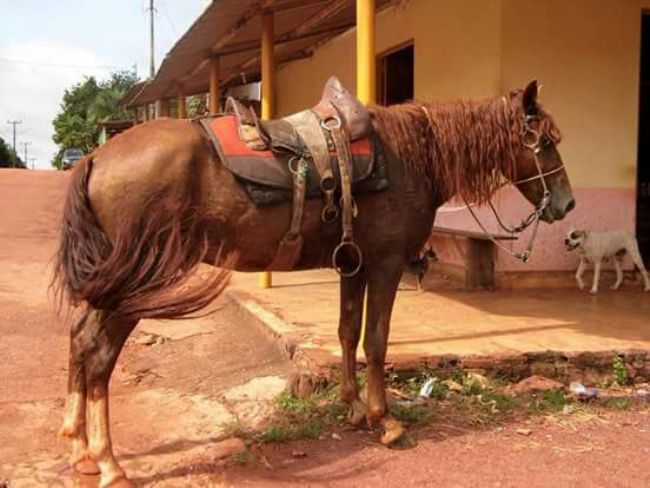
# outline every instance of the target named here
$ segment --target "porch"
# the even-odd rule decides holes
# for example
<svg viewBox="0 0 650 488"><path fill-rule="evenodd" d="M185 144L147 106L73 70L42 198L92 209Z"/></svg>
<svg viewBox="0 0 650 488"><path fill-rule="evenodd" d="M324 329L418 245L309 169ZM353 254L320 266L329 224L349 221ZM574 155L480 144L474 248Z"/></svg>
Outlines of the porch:
<svg viewBox="0 0 650 488"><path fill-rule="evenodd" d="M468 292L440 277L428 280L429 287L418 293L408 277L400 287L393 313L387 359L388 369L401 370L425 367L435 369L470 369L515 379L535 373L568 381L576 379L591 382L597 377L610 374L613 357L621 354L633 376L650 380L650 330L647 319L650 313L650 303L639 287L630 283L617 293L605 288L601 294L593 296L575 289L537 289ZM255 275L238 273L234 277L227 294L240 306L241 312L253 318L278 341L282 348L300 364L317 374L326 375L339 365L341 355L337 333L339 308L338 276L331 270L319 270L306 272L274 274L274 288L266 289L257 288ZM360 345L358 359L363 362L363 349Z"/></svg>

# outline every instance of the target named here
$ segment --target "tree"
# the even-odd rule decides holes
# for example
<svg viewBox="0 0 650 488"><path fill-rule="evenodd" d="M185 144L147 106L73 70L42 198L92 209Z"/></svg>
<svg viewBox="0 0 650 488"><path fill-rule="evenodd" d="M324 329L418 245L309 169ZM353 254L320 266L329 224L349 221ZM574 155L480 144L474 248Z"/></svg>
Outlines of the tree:
<svg viewBox="0 0 650 488"><path fill-rule="evenodd" d="M71 148L78 148L87 153L91 152L97 145L100 130L99 123L111 120L121 120L130 118L129 112L119 105L120 100L133 85L138 82L137 74L129 71L113 72L108 80L99 82L93 77L87 77L81 82L66 90L61 105L61 110L53 122L55 132L53 139L60 149L52 162L53 167L60 168L60 160L63 150Z"/></svg>
<svg viewBox="0 0 650 488"><path fill-rule="evenodd" d="M7 168L26 168L26 166L22 160L17 155L14 151L12 147L6 143L2 137L0 137L0 167Z"/></svg>

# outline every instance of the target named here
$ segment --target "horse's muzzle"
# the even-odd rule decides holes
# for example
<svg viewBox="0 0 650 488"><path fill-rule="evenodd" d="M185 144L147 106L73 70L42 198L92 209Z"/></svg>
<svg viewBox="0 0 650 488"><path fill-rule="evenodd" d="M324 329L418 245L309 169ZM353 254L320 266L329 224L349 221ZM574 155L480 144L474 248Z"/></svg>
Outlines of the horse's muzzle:
<svg viewBox="0 0 650 488"><path fill-rule="evenodd" d="M572 197L560 202L555 202L552 200L550 205L546 208L540 217L542 221L550 224L556 221L563 220L567 214L575 208L576 204L575 199Z"/></svg>

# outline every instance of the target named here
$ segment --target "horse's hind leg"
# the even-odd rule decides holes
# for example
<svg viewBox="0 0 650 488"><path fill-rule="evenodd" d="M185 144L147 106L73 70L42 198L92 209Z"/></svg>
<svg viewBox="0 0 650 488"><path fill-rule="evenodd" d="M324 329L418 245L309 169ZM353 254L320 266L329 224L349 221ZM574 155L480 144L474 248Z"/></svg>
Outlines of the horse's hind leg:
<svg viewBox="0 0 650 488"><path fill-rule="evenodd" d="M392 258L379 263L371 269L368 280L368 306L364 348L368 365L368 421L371 425L380 423L384 428L385 432L382 438L382 443L389 444L398 439L403 434L404 430L401 424L387 415L387 408L384 375L384 367L387 348L392 310L396 294L402 274L403 262L398 258Z"/></svg>
<svg viewBox="0 0 650 488"><path fill-rule="evenodd" d="M72 326L70 333L69 369L68 382L68 394L64 419L60 434L70 439L72 444L72 451L70 463L77 472L90 475L99 473L99 469L96 463L89 458L86 431L86 382L85 371L83 362L85 353L92 345L92 329L97 327L93 312L87 312Z"/></svg>
<svg viewBox="0 0 650 488"><path fill-rule="evenodd" d="M113 455L110 436L108 410L108 386L111 374L123 345L136 324L138 320L126 321L109 317L103 312L91 310L71 330L69 384L69 392L62 434L72 439L72 463L76 470L84 474L101 474L100 487L126 487L131 485Z"/></svg>
<svg viewBox="0 0 650 488"><path fill-rule="evenodd" d="M356 425L361 423L365 417L366 413L365 405L359 399L358 388L356 378L356 354L361 332L364 293L366 286L366 278L362 272L353 277L342 277L340 288L340 319L338 332L342 350L342 372L341 399L351 405L350 422Z"/></svg>
<svg viewBox="0 0 650 488"><path fill-rule="evenodd" d="M100 475L100 488L111 487L133 487L132 483L128 481L124 472L115 459L111 443L109 417L109 381L118 357L129 335L137 324L137 320L124 321L101 312L97 314L99 326L94 339L94 346L87 354L84 363L87 393L87 420L88 450L90 457L99 465Z"/></svg>

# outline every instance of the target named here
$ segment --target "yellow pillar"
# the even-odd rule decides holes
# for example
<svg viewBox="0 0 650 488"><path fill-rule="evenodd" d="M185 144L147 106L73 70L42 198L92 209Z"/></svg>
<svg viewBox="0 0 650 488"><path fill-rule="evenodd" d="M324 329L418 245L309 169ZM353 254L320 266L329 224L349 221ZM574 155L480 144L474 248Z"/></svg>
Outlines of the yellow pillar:
<svg viewBox="0 0 650 488"><path fill-rule="evenodd" d="M375 0L356 0L357 46L357 97L366 105L376 103L376 68L375 45ZM367 288L364 296L361 339L363 344L365 335L367 312Z"/></svg>
<svg viewBox="0 0 650 488"><path fill-rule="evenodd" d="M273 13L263 13L262 22L262 36L261 59L262 98L261 103L262 118L268 120L274 116L275 102L275 68L274 45L274 18Z"/></svg>
<svg viewBox="0 0 650 488"><path fill-rule="evenodd" d="M211 59L210 63L209 106L209 113L212 115L219 113L220 91L220 58L216 56Z"/></svg>
<svg viewBox="0 0 650 488"><path fill-rule="evenodd" d="M376 69L375 46L375 0L356 0L357 34L357 97L365 104L372 104L376 103Z"/></svg>
<svg viewBox="0 0 650 488"><path fill-rule="evenodd" d="M274 18L272 12L264 12L262 16L261 64L262 95L261 104L261 115L262 119L269 120L274 116L275 96L275 69L274 46ZM272 285L272 276L270 272L263 272L259 274L258 283L261 288L270 288Z"/></svg>
<svg viewBox="0 0 650 488"><path fill-rule="evenodd" d="M187 112L186 97L183 88L180 84L178 87L177 100L177 115L179 119L187 118Z"/></svg>

